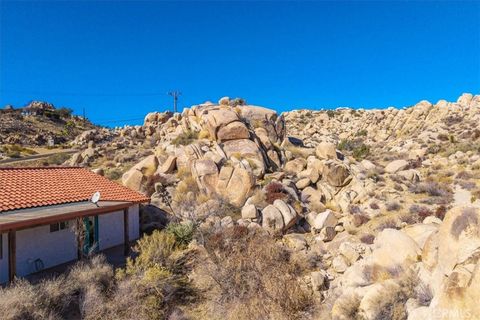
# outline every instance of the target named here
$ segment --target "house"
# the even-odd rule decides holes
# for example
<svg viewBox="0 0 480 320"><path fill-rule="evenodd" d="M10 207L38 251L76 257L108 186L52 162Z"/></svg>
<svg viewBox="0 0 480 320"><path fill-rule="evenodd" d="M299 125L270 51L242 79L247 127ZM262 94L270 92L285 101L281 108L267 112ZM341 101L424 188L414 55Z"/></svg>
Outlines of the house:
<svg viewBox="0 0 480 320"><path fill-rule="evenodd" d="M54 112L55 110L54 106L52 104L40 101L31 101L27 106L22 109L22 114L26 116L39 116L48 114Z"/></svg>
<svg viewBox="0 0 480 320"><path fill-rule="evenodd" d="M39 168L0 168L0 284L10 281L16 276L24 276L81 258L83 254L93 251L100 251L116 246L123 245L127 255L130 241L139 238L140 229L139 222L139 204L150 201L145 196L84 168L74 167L43 167ZM90 201L92 194L100 192L100 199L96 204Z"/></svg>

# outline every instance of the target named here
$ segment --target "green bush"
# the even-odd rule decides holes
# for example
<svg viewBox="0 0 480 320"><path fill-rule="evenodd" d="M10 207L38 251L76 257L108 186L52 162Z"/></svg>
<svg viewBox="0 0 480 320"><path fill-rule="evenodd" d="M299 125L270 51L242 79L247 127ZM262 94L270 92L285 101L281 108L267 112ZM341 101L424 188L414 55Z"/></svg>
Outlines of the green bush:
<svg viewBox="0 0 480 320"><path fill-rule="evenodd" d="M370 154L370 147L362 143L361 145L357 147L353 150L353 154L354 158L359 159L363 159Z"/></svg>
<svg viewBox="0 0 480 320"><path fill-rule="evenodd" d="M169 223L165 231L166 233L174 236L176 241L180 247L185 247L190 243L193 238L195 227L193 223L186 223L182 224L178 223Z"/></svg>
<svg viewBox="0 0 480 320"><path fill-rule="evenodd" d="M359 159L363 159L370 154L370 147L367 145L363 143L362 139L358 139L350 140L344 139L339 143L338 148L339 150L351 152L354 158Z"/></svg>
<svg viewBox="0 0 480 320"><path fill-rule="evenodd" d="M42 163L46 166L51 165L61 165L67 160L71 157L70 156L69 154L62 153L58 153L60 154L56 154L52 155L45 159L46 160Z"/></svg>
<svg viewBox="0 0 480 320"><path fill-rule="evenodd" d="M327 113L328 117L330 118L334 118L336 114L336 111L332 110L328 110Z"/></svg>
<svg viewBox="0 0 480 320"><path fill-rule="evenodd" d="M121 178L122 176L122 172L120 170L116 169L110 169L112 170L108 170L105 175L109 180L117 180Z"/></svg>
<svg viewBox="0 0 480 320"><path fill-rule="evenodd" d="M8 156L6 157L15 158L19 158L21 157L20 152L16 151L7 151L6 155Z"/></svg>
<svg viewBox="0 0 480 320"><path fill-rule="evenodd" d="M364 130L359 130L356 134L356 136L367 136L368 133L366 129L362 129Z"/></svg>

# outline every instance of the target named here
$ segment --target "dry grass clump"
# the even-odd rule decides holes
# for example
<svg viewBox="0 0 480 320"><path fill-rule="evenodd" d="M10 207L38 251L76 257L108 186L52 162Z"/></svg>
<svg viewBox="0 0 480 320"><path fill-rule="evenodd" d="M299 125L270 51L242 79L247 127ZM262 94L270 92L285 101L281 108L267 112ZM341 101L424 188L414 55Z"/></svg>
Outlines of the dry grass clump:
<svg viewBox="0 0 480 320"><path fill-rule="evenodd" d="M447 211L446 207L442 205L437 207L434 211L428 207L415 204L410 207L409 211L410 211L411 215L407 216L402 220L410 224L421 222L427 217L432 216L434 216L441 220L443 220Z"/></svg>
<svg viewBox="0 0 480 320"><path fill-rule="evenodd" d="M152 235L142 238L135 249L138 255L135 260L128 260L126 270L120 269L115 276L112 266L108 264L103 256L94 256L90 260L82 261L73 266L68 274L55 278L46 280L34 285L25 280L18 280L8 287L0 290L0 311L1 319L100 319L166 319L178 306L195 297L186 275L192 252L185 250L186 243L178 240L185 239L185 232L181 232L179 239L177 230L165 232L155 231Z"/></svg>
<svg viewBox="0 0 480 320"><path fill-rule="evenodd" d="M291 152L293 157L296 158L302 158L306 159L309 156L314 154L314 149L312 148L307 148L293 145L289 145L284 149Z"/></svg>
<svg viewBox="0 0 480 320"><path fill-rule="evenodd" d="M79 318L90 319L91 308L93 304L100 304L104 302L104 297L114 284L114 275L112 267L107 264L103 256L95 256L91 260L78 263L73 267L68 275L42 281L34 286L25 280L17 280L8 287L0 290L0 313L2 319L60 319Z"/></svg>
<svg viewBox="0 0 480 320"><path fill-rule="evenodd" d="M265 199L267 203L272 204L275 200L280 199L285 201L290 198L289 194L281 183L275 181L271 181L265 188Z"/></svg>
<svg viewBox="0 0 480 320"><path fill-rule="evenodd" d="M353 293L346 293L338 298L335 302L334 309L335 313L338 317L333 318L337 320L344 319L359 320L363 320L363 317L359 314L359 310L361 299L357 294Z"/></svg>
<svg viewBox="0 0 480 320"><path fill-rule="evenodd" d="M208 298L209 309L211 314L208 318L237 319L300 319L309 318L309 313L313 305L312 297L300 281L301 272L307 268L303 263L293 258L287 250L276 243L273 238L263 233L259 233L240 226L235 226L207 236L205 246L208 262L200 264L200 272L213 280L214 287L210 292Z"/></svg>
<svg viewBox="0 0 480 320"><path fill-rule="evenodd" d="M453 201L453 193L451 189L447 184L439 182L432 181L428 181L412 185L409 189L410 192L417 194L426 194L432 197L431 198L422 200L425 204L447 204Z"/></svg>
<svg viewBox="0 0 480 320"><path fill-rule="evenodd" d="M383 230L388 228L393 229L397 229L397 221L393 218L388 218L378 223L378 224L375 229L379 232Z"/></svg>
<svg viewBox="0 0 480 320"><path fill-rule="evenodd" d="M181 181L177 185L175 191L174 198L173 196L173 201L180 204L185 201L188 194L193 193L196 197L200 191L197 183L195 179L192 175L190 171L182 169L183 170L179 170L177 175Z"/></svg>
<svg viewBox="0 0 480 320"><path fill-rule="evenodd" d="M394 201L390 202L387 202L386 207L387 211L397 211L402 208L400 204L398 202Z"/></svg>
<svg viewBox="0 0 480 320"><path fill-rule="evenodd" d="M452 193L449 187L443 184L441 184L437 182L431 181L427 181L429 182L424 182L416 184L411 186L410 191L415 194L424 193L434 197L443 197L448 196Z"/></svg>
<svg viewBox="0 0 480 320"><path fill-rule="evenodd" d="M181 145L189 145L199 137L199 134L200 133L188 130L186 131L185 131L180 134L171 141L172 144L176 146Z"/></svg>
<svg viewBox="0 0 480 320"><path fill-rule="evenodd" d="M473 176L470 172L468 172L463 170L463 171L458 172L455 177L457 179L468 180L474 177Z"/></svg>

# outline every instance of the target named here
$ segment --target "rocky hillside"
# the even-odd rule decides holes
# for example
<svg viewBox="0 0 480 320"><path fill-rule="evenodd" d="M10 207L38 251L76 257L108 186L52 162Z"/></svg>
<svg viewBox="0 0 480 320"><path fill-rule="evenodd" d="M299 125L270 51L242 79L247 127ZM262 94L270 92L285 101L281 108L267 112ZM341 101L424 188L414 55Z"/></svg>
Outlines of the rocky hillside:
<svg viewBox="0 0 480 320"><path fill-rule="evenodd" d="M293 273L285 273L299 285L296 295L305 295L316 302L292 312L287 318L379 319L449 319L455 316L462 320L480 313L475 301L480 298L479 277L480 224L480 97L464 93L455 104L441 101L434 105L424 101L407 109L366 110L294 111L279 115L273 110L246 104L240 99L223 98L216 104L208 102L186 109L181 113L149 113L143 126L119 128L112 130L97 129L85 132L72 142L83 149L66 163L90 166L129 187L151 196L151 205L144 208L142 226L147 231L164 226L163 212L171 220L192 223L199 234L196 250L205 254L197 263L218 264L220 251L209 255L208 237L219 234L215 241L223 241L225 234L243 235L252 233L266 235L291 255L308 262ZM205 280L193 272L190 279L196 287L214 293L222 288L218 281L205 286ZM204 306L198 301L183 310L192 317ZM246 274L258 272L245 257Z"/></svg>
<svg viewBox="0 0 480 320"><path fill-rule="evenodd" d="M18 145L26 147L56 145L67 143L74 139L78 135L85 130L91 129L96 127L87 120L84 122L82 118L72 115L72 111L67 108L56 108L47 102L33 101L23 108L14 109L11 105L6 107L0 111L0 145Z"/></svg>
<svg viewBox="0 0 480 320"><path fill-rule="evenodd" d="M480 114L478 110L480 95L464 94L455 102L448 102L442 99L435 104L426 101L422 101L411 107L400 109L390 108L382 110L359 110L346 108L324 111L301 110L284 113L287 124L288 135L298 137L304 141L306 145L314 145L321 141L329 140L335 143L360 139L370 146L377 147L386 152L406 152L421 156L436 150L435 146L428 150L424 147L448 142L475 141L480 137Z"/></svg>

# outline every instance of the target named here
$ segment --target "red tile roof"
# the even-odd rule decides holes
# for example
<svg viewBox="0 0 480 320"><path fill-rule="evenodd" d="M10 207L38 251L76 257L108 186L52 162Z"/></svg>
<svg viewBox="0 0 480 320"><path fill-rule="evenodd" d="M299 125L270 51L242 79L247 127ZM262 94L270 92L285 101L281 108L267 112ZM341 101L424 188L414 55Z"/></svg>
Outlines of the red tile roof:
<svg viewBox="0 0 480 320"><path fill-rule="evenodd" d="M98 190L101 194L101 200L108 201L124 201L136 203L147 202L149 199L143 195L84 168L76 167L43 167L41 168L0 168L0 212L5 211L27 208L60 204L90 200L91 196Z"/></svg>

